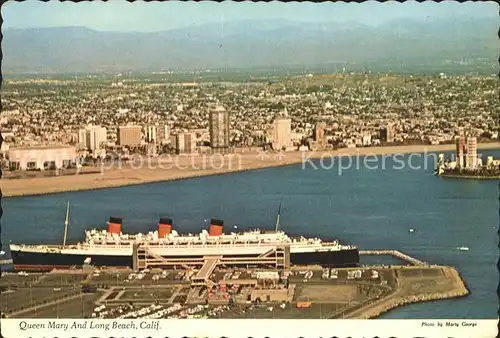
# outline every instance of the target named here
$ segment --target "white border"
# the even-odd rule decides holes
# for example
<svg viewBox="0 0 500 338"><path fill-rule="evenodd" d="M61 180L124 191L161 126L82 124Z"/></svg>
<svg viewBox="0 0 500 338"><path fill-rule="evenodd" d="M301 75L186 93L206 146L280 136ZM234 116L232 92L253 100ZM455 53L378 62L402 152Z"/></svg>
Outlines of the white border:
<svg viewBox="0 0 500 338"><path fill-rule="evenodd" d="M429 337L460 337L489 338L496 337L498 320L417 320L413 319L393 320L314 320L246 319L240 320L214 319L148 320L137 319L133 320L59 319L1 319L1 332L4 337L9 338L53 337L64 338L76 337L80 338L91 337L171 337L221 337L240 338L276 337L280 338L289 337L396 337L400 338ZM86 325L86 329L70 328L73 323ZM89 328L92 325L109 325L108 329ZM113 325L128 325L130 328L113 328ZM56 323L60 328L49 328L49 323ZM32 329L21 329L21 326L32 325ZM150 324L151 329L141 329L145 324Z"/></svg>

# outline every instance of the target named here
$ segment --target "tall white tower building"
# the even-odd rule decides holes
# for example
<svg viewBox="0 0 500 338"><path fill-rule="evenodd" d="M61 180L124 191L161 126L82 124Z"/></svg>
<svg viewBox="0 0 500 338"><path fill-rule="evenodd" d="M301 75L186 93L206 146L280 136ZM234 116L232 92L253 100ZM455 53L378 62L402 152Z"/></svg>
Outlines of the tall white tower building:
<svg viewBox="0 0 500 338"><path fill-rule="evenodd" d="M209 119L209 124L210 138L211 148L216 149L220 149L229 148L229 113L221 106L217 106L214 110L210 112Z"/></svg>
<svg viewBox="0 0 500 338"><path fill-rule="evenodd" d="M105 147L107 140L107 132L106 128L99 126L88 126L83 129L80 129L78 135L78 140L81 145L86 149L91 152L95 153L101 150Z"/></svg>
<svg viewBox="0 0 500 338"><path fill-rule="evenodd" d="M288 118L286 108L283 112L275 117L273 127L273 136L272 145L274 150L280 150L288 148L292 146L291 137L291 119Z"/></svg>

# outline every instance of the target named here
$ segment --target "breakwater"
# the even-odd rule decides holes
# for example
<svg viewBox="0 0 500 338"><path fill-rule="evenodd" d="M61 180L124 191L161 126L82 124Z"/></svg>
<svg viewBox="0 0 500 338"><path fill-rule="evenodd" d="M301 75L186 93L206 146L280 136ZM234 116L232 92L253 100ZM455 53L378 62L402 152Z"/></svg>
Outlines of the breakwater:
<svg viewBox="0 0 500 338"><path fill-rule="evenodd" d="M361 255L389 255L401 260L405 261L416 266L425 266L429 264L405 254L399 251L395 250L360 250L359 253Z"/></svg>
<svg viewBox="0 0 500 338"><path fill-rule="evenodd" d="M466 179L485 180L500 180L500 175L486 176L465 175L464 175L452 174L442 174L437 176L444 178L462 179Z"/></svg>
<svg viewBox="0 0 500 338"><path fill-rule="evenodd" d="M348 311L343 314L343 318L347 318L366 319L375 318L393 309L410 304L415 303L449 299L467 296L469 292L459 274L453 267L445 266L435 266L431 267L408 267L394 270L396 278L396 290L387 296L374 301L369 301L362 305L357 307L354 311ZM432 273L425 276L425 271L431 271L438 268L442 273L438 275ZM421 269L421 273L417 278L416 274L411 273L412 270L416 271Z"/></svg>

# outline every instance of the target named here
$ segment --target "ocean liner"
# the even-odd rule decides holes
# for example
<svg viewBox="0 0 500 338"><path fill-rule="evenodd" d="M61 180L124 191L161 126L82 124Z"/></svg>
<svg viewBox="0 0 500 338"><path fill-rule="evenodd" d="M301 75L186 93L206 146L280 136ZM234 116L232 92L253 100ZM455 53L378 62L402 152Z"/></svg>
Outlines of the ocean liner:
<svg viewBox="0 0 500 338"><path fill-rule="evenodd" d="M267 252L270 248L280 245L290 244L290 258L291 264L305 265L310 264L338 267L356 266L359 261L359 252L357 247L352 245L342 245L335 241L327 242L318 238L290 237L278 228L279 224L279 211L275 230L271 231L265 231L260 229L241 232L224 233L223 221L212 218L208 230L203 229L198 235L189 234L183 235L174 230L172 219L168 218L160 218L157 229L146 234L139 233L134 235L122 233L123 219L118 217L110 217L107 228L103 230L94 229L85 231L85 240L79 243L66 245L66 238L68 222L69 204L66 218L63 245L27 245L10 244L10 250L15 270L42 270L61 269L88 264L95 266L133 267L133 245L146 246L154 255L169 258L200 258L213 255L228 257L257 257Z"/></svg>

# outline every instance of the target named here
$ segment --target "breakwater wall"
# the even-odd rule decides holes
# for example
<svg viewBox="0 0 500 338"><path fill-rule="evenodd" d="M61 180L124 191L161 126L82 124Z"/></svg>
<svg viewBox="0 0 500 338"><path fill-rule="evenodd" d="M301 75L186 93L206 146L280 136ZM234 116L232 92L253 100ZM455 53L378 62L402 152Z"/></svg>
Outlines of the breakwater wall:
<svg viewBox="0 0 500 338"><path fill-rule="evenodd" d="M450 288L445 291L439 291L416 294L412 293L408 287L410 283L400 276L397 279L397 291L386 297L374 301L368 302L355 311L344 314L344 318L368 319L377 317L395 308L415 303L449 299L457 298L467 296L469 292L459 274L454 268L446 266L441 267Z"/></svg>
<svg viewBox="0 0 500 338"><path fill-rule="evenodd" d="M425 262L412 257L401 252L396 250L360 250L359 253L361 255L389 255L399 259L407 262L416 266L428 266L429 264Z"/></svg>
<svg viewBox="0 0 500 338"><path fill-rule="evenodd" d="M500 176L499 175L489 176L482 176L466 175L446 174L442 174L437 176L444 178L462 179L466 179L485 180L500 180Z"/></svg>
<svg viewBox="0 0 500 338"><path fill-rule="evenodd" d="M468 290L462 291L457 290L444 293L440 293L419 295L409 296L397 298L386 300L382 300L379 308L373 311L368 311L359 316L356 317L356 319L370 319L378 317L383 314L393 309L403 306L416 303L432 301L450 299L462 297L468 295Z"/></svg>

